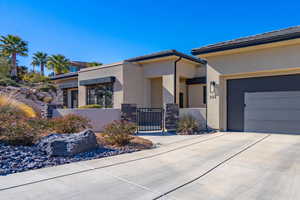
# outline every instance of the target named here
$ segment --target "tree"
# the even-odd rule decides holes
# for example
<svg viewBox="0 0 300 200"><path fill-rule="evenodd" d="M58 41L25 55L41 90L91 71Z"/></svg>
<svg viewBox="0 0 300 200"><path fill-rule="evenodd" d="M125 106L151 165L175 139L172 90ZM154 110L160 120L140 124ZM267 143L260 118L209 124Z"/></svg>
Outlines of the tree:
<svg viewBox="0 0 300 200"><path fill-rule="evenodd" d="M47 67L48 69L53 71L55 75L69 72L69 68L70 62L66 57L60 54L55 54L57 55L53 55L49 57L48 56Z"/></svg>
<svg viewBox="0 0 300 200"><path fill-rule="evenodd" d="M88 65L90 67L99 66L103 64L99 62L98 62L89 62Z"/></svg>
<svg viewBox="0 0 300 200"><path fill-rule="evenodd" d="M44 75L44 67L47 63L48 59L48 55L45 53L41 52L37 52L33 55L33 59L31 64L33 67L38 66L40 66L41 75L45 76ZM35 68L33 68L33 71L35 71Z"/></svg>
<svg viewBox="0 0 300 200"><path fill-rule="evenodd" d="M0 78L7 77L9 77L9 73L11 68L11 65L8 58L0 55Z"/></svg>
<svg viewBox="0 0 300 200"><path fill-rule="evenodd" d="M2 55L10 57L11 61L12 61L11 76L14 79L18 78L17 77L17 55L22 56L28 56L27 51L28 53L28 46L27 42L23 41L19 36L13 35L8 35L6 36L0 36L0 50Z"/></svg>

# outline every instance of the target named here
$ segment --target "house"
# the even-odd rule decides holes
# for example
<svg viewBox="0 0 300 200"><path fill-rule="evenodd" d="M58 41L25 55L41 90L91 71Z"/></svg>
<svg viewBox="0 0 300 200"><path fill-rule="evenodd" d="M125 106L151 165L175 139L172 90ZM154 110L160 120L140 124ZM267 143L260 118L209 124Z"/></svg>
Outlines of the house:
<svg viewBox="0 0 300 200"><path fill-rule="evenodd" d="M300 133L300 36L300 26L289 28L261 34L218 43L198 48L192 50L192 54L207 60L207 80L208 88L207 111L207 122L209 127L226 131L244 131L267 132Z"/></svg>
<svg viewBox="0 0 300 200"><path fill-rule="evenodd" d="M86 68L79 71L57 76L53 78L64 91L64 102L67 107L77 107L74 105L98 104L108 108L120 108L123 103L134 103L141 107L163 107L168 103L176 103L182 108L206 108L207 127L218 130L229 131L275 132L284 133L300 133L300 127L300 64L300 26L289 28L223 42L193 49L192 52L193 56L181 53L175 50L164 51L125 60L121 62L92 68Z"/></svg>
<svg viewBox="0 0 300 200"><path fill-rule="evenodd" d="M77 72L72 72L56 76L52 78L64 92L64 103L66 107L73 108L78 104L80 106L92 104L99 104L106 108L121 108L121 104L125 103L136 104L140 107L162 107L167 103L178 103L182 108L191 107L206 107L206 72L205 68L206 62L205 60L184 54L174 50L168 50L125 60L121 62L99 66L100 67L84 68Z"/></svg>
<svg viewBox="0 0 300 200"><path fill-rule="evenodd" d="M89 63L88 62L76 61L70 61L70 65L68 68L70 72L69 73L56 75L53 74L50 76L52 81L59 83L62 82L59 80L66 80L66 82L71 82L72 84L72 80L77 80L76 78L74 79L75 78L72 79L71 77L77 77L78 71L80 71L82 69L89 67ZM63 96L62 94L63 102L64 106L71 108L74 108L78 107L78 88L76 83L75 86L73 82L73 85L65 85L66 88L60 88L63 89Z"/></svg>

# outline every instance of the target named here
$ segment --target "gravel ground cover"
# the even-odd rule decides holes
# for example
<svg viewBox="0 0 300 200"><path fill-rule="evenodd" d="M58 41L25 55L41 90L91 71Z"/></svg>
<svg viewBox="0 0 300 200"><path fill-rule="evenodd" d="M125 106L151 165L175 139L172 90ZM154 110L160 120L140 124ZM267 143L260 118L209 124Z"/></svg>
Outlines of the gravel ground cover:
<svg viewBox="0 0 300 200"><path fill-rule="evenodd" d="M6 175L19 172L35 169L53 166L65 164L75 162L105 157L117 155L125 153L131 153L140 150L135 148L129 147L115 148L117 149L107 148L98 148L92 151L87 152L78 154L71 157L51 157L47 156L44 152L40 151L36 146L13 146L2 143L0 143L0 176Z"/></svg>

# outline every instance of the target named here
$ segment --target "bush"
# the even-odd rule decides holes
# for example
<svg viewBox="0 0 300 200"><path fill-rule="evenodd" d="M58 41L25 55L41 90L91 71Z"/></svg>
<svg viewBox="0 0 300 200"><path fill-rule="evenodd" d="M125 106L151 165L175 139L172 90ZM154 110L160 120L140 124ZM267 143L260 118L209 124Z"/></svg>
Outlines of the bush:
<svg viewBox="0 0 300 200"><path fill-rule="evenodd" d="M1 138L9 144L14 145L32 145L39 137L44 130L44 128L36 124L40 123L40 119L28 118L25 113L21 111L16 108L9 105L0 105L0 134ZM43 123L48 123L44 119Z"/></svg>
<svg viewBox="0 0 300 200"><path fill-rule="evenodd" d="M44 83L46 84L42 84L42 85L38 87L38 90L42 92L50 92L51 91L56 92L57 90L56 86L52 84L48 83Z"/></svg>
<svg viewBox="0 0 300 200"><path fill-rule="evenodd" d="M7 77L0 77L0 86L10 86L19 87L19 84L15 81Z"/></svg>
<svg viewBox="0 0 300 200"><path fill-rule="evenodd" d="M30 83L35 83L48 82L50 80L49 77L47 77L37 73L26 73L22 78L23 81Z"/></svg>
<svg viewBox="0 0 300 200"><path fill-rule="evenodd" d="M5 109L11 109L15 110L15 112L19 113L20 116L25 116L29 118L32 118L37 117L37 114L34 109L27 105L23 103L9 97L2 95L0 95L0 106L2 106L4 110Z"/></svg>
<svg viewBox="0 0 300 200"><path fill-rule="evenodd" d="M189 135L193 134L199 130L199 125L197 121L194 117L190 115L185 115L187 116L184 116L179 119L177 131L180 134L185 135Z"/></svg>
<svg viewBox="0 0 300 200"><path fill-rule="evenodd" d="M136 126L134 123L129 122L121 120L122 121L115 121L109 124L104 127L104 137L107 142L113 145L123 146L129 143L132 137L132 136L135 132L137 127Z"/></svg>
<svg viewBox="0 0 300 200"><path fill-rule="evenodd" d="M86 129L92 128L92 126L90 124L90 120L87 119L87 118L77 115L73 114L69 114L62 117L59 117L51 119L51 124L52 130L56 132L57 133L76 133L82 131Z"/></svg>
<svg viewBox="0 0 300 200"><path fill-rule="evenodd" d="M104 107L98 104L90 104L92 105L88 105L80 106L79 109L87 109L98 108L102 108Z"/></svg>

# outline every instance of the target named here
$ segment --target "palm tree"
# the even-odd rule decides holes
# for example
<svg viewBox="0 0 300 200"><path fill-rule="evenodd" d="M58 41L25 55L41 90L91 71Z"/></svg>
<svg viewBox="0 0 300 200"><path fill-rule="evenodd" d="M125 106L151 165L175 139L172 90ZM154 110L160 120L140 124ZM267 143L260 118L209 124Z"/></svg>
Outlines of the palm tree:
<svg viewBox="0 0 300 200"><path fill-rule="evenodd" d="M48 59L48 55L45 53L41 52L37 52L33 55L33 59L31 64L33 67L38 66L40 66L41 75L45 76L44 75L44 67L47 63ZM35 71L35 68L33 68L33 71Z"/></svg>
<svg viewBox="0 0 300 200"><path fill-rule="evenodd" d="M19 36L12 35L8 35L6 36L0 36L0 48L1 54L2 54L11 58L12 62L11 76L12 78L16 78L17 76L17 55L22 56L28 56L27 51L28 53L28 46L27 42L23 41Z"/></svg>
<svg viewBox="0 0 300 200"><path fill-rule="evenodd" d="M103 64L99 62L98 62L89 62L88 65L90 67L99 66Z"/></svg>
<svg viewBox="0 0 300 200"><path fill-rule="evenodd" d="M48 69L53 71L55 75L69 72L69 68L70 62L66 57L60 54L55 54L57 55L53 55L49 57L48 56L47 67Z"/></svg>

